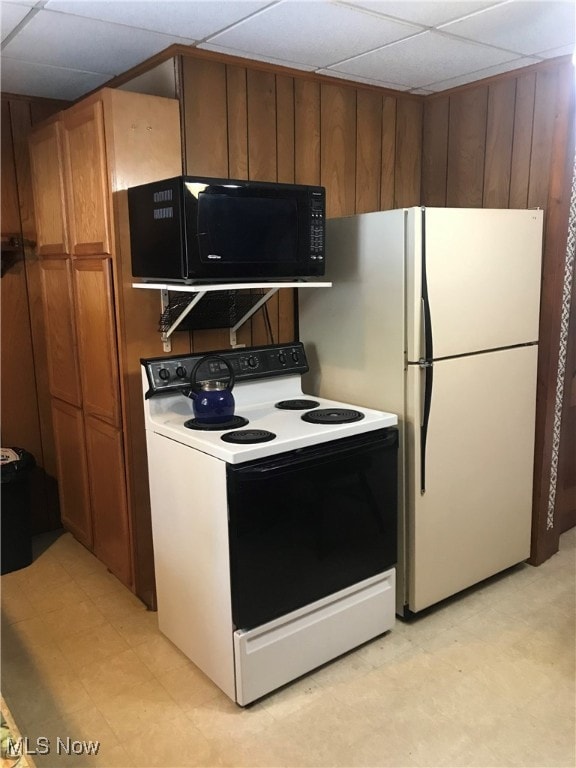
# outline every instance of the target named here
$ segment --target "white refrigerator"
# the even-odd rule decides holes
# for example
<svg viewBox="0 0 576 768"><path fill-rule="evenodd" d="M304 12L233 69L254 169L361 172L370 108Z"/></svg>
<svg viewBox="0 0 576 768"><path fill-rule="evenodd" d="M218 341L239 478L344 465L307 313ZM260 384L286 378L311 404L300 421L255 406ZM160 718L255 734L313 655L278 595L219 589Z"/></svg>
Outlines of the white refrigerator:
<svg viewBox="0 0 576 768"><path fill-rule="evenodd" d="M326 277L334 286L323 291L299 291L299 334L306 347L311 369L305 378L305 391L324 397L397 413L400 422L398 582L397 610L400 615L420 611L528 558L530 547L543 214L541 210L410 208L328 220L326 238Z"/></svg>

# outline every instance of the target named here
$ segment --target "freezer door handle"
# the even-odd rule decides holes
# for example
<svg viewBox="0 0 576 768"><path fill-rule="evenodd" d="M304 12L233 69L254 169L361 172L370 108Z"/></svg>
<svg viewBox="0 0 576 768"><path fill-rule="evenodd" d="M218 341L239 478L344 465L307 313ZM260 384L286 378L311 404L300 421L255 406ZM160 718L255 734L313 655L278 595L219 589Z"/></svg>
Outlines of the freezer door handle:
<svg viewBox="0 0 576 768"><path fill-rule="evenodd" d="M422 388L421 407L421 428L420 443L421 457L420 487L421 496L426 492L426 446L429 420L431 408L433 377L433 362L428 360L420 359L419 366L422 373L422 380L421 384Z"/></svg>

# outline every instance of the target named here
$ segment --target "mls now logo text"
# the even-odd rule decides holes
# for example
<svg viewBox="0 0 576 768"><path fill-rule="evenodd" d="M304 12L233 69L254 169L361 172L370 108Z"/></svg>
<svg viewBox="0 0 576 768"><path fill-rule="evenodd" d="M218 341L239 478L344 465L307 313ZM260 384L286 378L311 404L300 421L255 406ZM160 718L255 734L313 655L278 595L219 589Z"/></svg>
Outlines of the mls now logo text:
<svg viewBox="0 0 576 768"><path fill-rule="evenodd" d="M9 737L5 744L6 757L17 757L27 755L46 755L52 753L70 755L97 755L101 744L99 741L88 741L74 740L69 737L63 738L57 737L55 743L47 737L39 737L35 739L31 739L28 737L20 737L17 739Z"/></svg>

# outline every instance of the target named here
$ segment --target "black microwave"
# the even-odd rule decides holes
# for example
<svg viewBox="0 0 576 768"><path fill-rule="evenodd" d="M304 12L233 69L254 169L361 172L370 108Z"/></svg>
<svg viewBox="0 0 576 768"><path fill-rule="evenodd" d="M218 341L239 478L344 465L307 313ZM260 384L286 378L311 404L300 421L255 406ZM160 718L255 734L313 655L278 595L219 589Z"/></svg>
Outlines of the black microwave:
<svg viewBox="0 0 576 768"><path fill-rule="evenodd" d="M133 187L128 189L132 268L133 277L147 280L192 283L199 281L267 281L316 277L325 275L325 188L314 186L189 176L180 176Z"/></svg>

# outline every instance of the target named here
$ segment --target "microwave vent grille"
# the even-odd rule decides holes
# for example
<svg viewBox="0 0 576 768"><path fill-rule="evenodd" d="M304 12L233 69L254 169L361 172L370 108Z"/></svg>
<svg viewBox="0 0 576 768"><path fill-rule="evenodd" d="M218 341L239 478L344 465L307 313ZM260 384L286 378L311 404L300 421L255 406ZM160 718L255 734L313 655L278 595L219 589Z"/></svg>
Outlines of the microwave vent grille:
<svg viewBox="0 0 576 768"><path fill-rule="evenodd" d="M205 295L203 299L194 307L178 326L176 330L184 331L193 330L203 330L232 327L240 321L262 297L262 292L253 292L233 290L215 291ZM174 292L171 296L169 304L160 316L159 325L159 332L166 332L178 318L196 294Z"/></svg>

